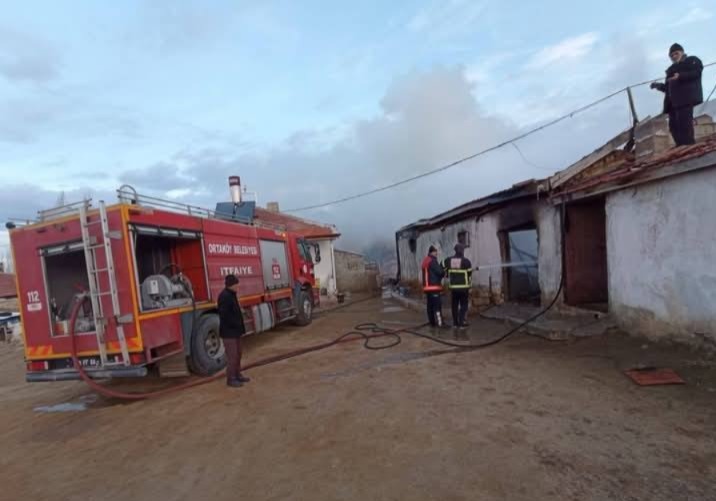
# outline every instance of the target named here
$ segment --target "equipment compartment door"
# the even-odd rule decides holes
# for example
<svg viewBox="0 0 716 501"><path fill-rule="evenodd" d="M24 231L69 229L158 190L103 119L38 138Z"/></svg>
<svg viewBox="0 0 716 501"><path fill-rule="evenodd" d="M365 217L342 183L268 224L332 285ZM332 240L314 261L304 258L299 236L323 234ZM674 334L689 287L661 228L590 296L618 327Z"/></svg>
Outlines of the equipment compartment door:
<svg viewBox="0 0 716 501"><path fill-rule="evenodd" d="M260 240L260 247L263 277L266 288L272 290L290 287L290 276L288 266L286 247L285 242L280 241Z"/></svg>

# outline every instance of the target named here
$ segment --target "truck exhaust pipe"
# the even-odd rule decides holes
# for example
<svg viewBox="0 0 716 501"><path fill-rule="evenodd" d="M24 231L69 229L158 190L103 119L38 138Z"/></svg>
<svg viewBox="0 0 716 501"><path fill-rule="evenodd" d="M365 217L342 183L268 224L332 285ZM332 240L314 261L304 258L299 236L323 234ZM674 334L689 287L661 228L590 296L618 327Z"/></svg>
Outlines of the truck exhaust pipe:
<svg viewBox="0 0 716 501"><path fill-rule="evenodd" d="M242 203L241 187L240 176L229 176L229 184L231 197L231 201L235 204L239 204Z"/></svg>

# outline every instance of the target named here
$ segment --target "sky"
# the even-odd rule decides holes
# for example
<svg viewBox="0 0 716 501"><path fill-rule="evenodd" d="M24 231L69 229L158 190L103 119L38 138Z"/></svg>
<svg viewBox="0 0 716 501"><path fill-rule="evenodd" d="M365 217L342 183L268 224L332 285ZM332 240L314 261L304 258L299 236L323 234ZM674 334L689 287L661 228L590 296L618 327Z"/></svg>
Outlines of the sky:
<svg viewBox="0 0 716 501"><path fill-rule="evenodd" d="M261 204L277 200L283 210L321 203L390 183L434 168L510 138L627 85L664 75L669 45L677 41L706 63L716 61L713 29L716 24L716 0L601 2L486 0L325 2L313 1L156 1L6 2L0 22L0 220L35 217L37 210L53 206L62 191L67 202L87 196L114 202L116 188L127 182L143 193L210 207L228 198L227 176L237 174ZM357 251L377 240L391 240L399 227L527 179L544 177L572 163L630 125L628 105L624 94L518 143L519 151L510 146L455 168L384 193L297 215L337 225L343 236L338 246ZM660 112L660 96L643 86L634 92L640 118ZM705 93L716 84L716 67L704 71ZM0 258L7 247L7 234L0 231Z"/></svg>

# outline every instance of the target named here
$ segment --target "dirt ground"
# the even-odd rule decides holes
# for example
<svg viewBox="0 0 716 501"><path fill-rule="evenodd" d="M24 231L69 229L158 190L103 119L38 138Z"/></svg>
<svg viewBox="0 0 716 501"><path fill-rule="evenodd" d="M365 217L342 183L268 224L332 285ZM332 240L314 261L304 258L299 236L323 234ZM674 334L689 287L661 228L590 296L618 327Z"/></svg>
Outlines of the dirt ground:
<svg viewBox="0 0 716 501"><path fill-rule="evenodd" d="M716 369L713 362L679 348L658 346L617 334L563 344L520 335L490 349L474 351L448 349L408 336L400 346L375 353L354 342L250 371L253 381L241 389L228 389L219 381L156 400L128 403L94 398L82 383L25 384L20 347L0 346L0 498L46 500L435 500L716 500ZM247 340L248 361L331 338L360 322L376 320L397 328L421 322L423 317L379 298L321 316L308 329L286 328ZM688 381L686 386L637 387L619 369L638 365L669 365ZM474 342L490 339L507 328L498 322L473 320L470 336ZM138 391L167 383L145 380L111 386ZM44 412L38 408L68 403L88 410L71 412Z"/></svg>

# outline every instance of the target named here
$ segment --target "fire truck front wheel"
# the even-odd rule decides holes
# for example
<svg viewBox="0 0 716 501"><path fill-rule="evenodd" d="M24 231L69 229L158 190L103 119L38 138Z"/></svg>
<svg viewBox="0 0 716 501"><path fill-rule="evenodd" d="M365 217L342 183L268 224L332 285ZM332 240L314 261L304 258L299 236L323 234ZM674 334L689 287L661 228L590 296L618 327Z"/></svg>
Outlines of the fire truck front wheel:
<svg viewBox="0 0 716 501"><path fill-rule="evenodd" d="M304 290L298 295L297 315L294 323L299 326L304 326L308 325L312 322L313 304L310 292Z"/></svg>
<svg viewBox="0 0 716 501"><path fill-rule="evenodd" d="M215 314L208 314L200 317L191 341L191 351L189 359L190 367L193 373L203 376L209 376L221 370L225 367L226 362L223 344L219 335L219 317Z"/></svg>

